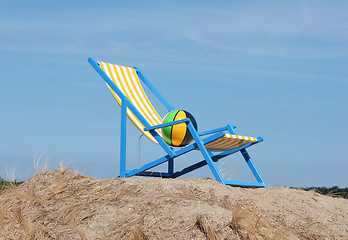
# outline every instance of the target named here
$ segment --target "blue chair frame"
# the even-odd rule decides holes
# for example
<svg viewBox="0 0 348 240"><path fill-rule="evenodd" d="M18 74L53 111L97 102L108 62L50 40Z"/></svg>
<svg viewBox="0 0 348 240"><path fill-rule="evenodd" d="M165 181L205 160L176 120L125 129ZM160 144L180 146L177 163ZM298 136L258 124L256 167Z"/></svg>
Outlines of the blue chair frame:
<svg viewBox="0 0 348 240"><path fill-rule="evenodd" d="M218 153L206 149L205 144L213 141L224 136L226 131L231 134L237 135L235 131L236 125L231 125L203 132L198 133L189 118L162 124L151 126L149 123L101 68L98 62L89 57L88 61L115 93L120 97L122 102L121 111L121 126L120 161L120 173L119 177L146 176L168 178L176 178L200 168L206 165L208 165L216 180L225 185L229 185L251 187L261 187L268 188L247 151L246 148L263 141L263 137L258 137L256 142L250 143L242 147ZM154 137L159 144L165 151L167 155L150 162L138 168L130 170L126 169L126 145L127 123L127 107L136 116L145 127L143 131L149 131ZM231 181L223 179L215 164L218 160L239 151L240 151L250 169L258 182ZM194 139L194 143L175 151L173 150L155 130L168 126L179 124L180 123L186 123L189 130ZM179 171L174 172L174 159L198 148L203 156L204 160L194 164ZM169 112L175 109L155 87L136 66L134 68L138 76L143 82L154 94L166 108ZM168 172L153 172L148 170L168 161ZM211 135L203 139L201 137L206 135Z"/></svg>

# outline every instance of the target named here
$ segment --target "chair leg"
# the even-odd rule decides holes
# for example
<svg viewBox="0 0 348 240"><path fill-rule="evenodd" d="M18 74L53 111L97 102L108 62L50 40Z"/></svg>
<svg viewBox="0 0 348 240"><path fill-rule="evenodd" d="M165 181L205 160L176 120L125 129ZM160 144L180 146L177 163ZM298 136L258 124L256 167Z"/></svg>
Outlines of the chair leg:
<svg viewBox="0 0 348 240"><path fill-rule="evenodd" d="M252 172L258 183L263 184L261 185L267 189L268 189L268 187L261 176L253 162L250 156L245 148L239 151L241 152L241 153L248 165ZM237 134L234 129L235 127L236 126L232 126L229 124L228 123L227 128L230 134Z"/></svg>
<svg viewBox="0 0 348 240"><path fill-rule="evenodd" d="M192 123L190 121L188 124L188 128L198 146L204 158L208 165L214 176L217 181L223 183L225 186L225 183L222 177L214 163L210 155L205 147L203 142L198 135Z"/></svg>
<svg viewBox="0 0 348 240"><path fill-rule="evenodd" d="M169 160L168 161L168 175L171 177L173 175L174 171L174 159L173 158Z"/></svg>
<svg viewBox="0 0 348 240"><path fill-rule="evenodd" d="M126 101L124 101L122 102L121 113L121 136L120 155L120 177L123 178L126 176L126 139L127 121L127 106Z"/></svg>
<svg viewBox="0 0 348 240"><path fill-rule="evenodd" d="M258 183L262 183L265 187L265 188L269 189L268 188L262 177L254 164L251 158L246 149L242 149L241 151L242 155L247 163L252 172Z"/></svg>

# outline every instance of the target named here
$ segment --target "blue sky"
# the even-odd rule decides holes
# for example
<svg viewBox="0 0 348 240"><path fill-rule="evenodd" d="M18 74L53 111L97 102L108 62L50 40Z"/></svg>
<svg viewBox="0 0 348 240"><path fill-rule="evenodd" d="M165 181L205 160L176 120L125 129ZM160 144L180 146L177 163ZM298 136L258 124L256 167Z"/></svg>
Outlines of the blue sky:
<svg viewBox="0 0 348 240"><path fill-rule="evenodd" d="M194 115L201 131L223 126L229 123L237 125L237 132L241 135L264 137L264 142L251 148L249 152L266 182L271 186L334 186L348 187L348 142L347 138L348 98L348 1L225 1L132 1L2 1L0 3L0 177L13 172L16 179L22 180L34 175L33 164L42 154L41 162L47 160L50 168L55 168L61 160L67 166L96 178L114 177L118 176L120 110L102 80L87 62L88 57L125 66L137 66L177 109L185 109ZM226 178L249 181L253 179L239 154L219 162L219 167ZM138 130L129 124L128 155L129 167L136 167L139 160ZM142 138L140 161L146 162L164 153L159 147ZM202 159L197 152L176 161L178 169ZM207 167L187 177L212 177Z"/></svg>

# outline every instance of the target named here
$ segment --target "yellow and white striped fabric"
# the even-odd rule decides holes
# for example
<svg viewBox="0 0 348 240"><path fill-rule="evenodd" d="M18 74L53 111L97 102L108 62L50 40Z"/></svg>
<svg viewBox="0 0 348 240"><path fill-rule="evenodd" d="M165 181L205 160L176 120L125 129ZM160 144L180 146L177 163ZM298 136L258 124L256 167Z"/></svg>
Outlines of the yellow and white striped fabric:
<svg viewBox="0 0 348 240"><path fill-rule="evenodd" d="M257 139L253 137L239 136L240 135L224 134L226 135L213 141L205 145L208 151L223 151L230 150L245 146L246 144L250 143L257 142Z"/></svg>
<svg viewBox="0 0 348 240"><path fill-rule="evenodd" d="M102 70L104 71L135 107L152 126L157 125L162 123L162 119L154 108L147 96L140 82L136 72L133 68L125 67L121 66L98 61ZM205 145L208 151L225 151L241 147L251 142L257 142L257 138L226 134L224 136ZM158 143L149 131L144 131L144 126L136 116L127 108L127 115L139 130L153 142ZM119 96L107 85L120 106L122 106L122 102ZM161 135L160 131L156 130L160 135Z"/></svg>
<svg viewBox="0 0 348 240"><path fill-rule="evenodd" d="M102 70L107 74L128 99L143 116L152 126L157 125L163 123L161 118L149 100L140 82L136 72L133 68L125 67L117 65L101 62L98 61ZM152 141L157 144L157 142L150 132L143 130L144 126L136 116L127 108L127 115L139 130ZM120 97L107 85L115 98L121 107L122 103ZM161 133L157 130L156 130L159 134Z"/></svg>

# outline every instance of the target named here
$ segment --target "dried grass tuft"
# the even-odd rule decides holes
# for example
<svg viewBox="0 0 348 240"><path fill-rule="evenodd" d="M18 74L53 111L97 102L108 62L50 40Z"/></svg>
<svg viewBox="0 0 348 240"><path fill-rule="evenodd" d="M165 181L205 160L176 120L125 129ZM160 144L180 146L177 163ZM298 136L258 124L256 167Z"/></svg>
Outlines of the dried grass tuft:
<svg viewBox="0 0 348 240"><path fill-rule="evenodd" d="M132 230L134 240L149 240L149 239L139 227L135 227L137 228L133 229L133 232Z"/></svg>
<svg viewBox="0 0 348 240"><path fill-rule="evenodd" d="M283 239L287 239L284 234L285 232L277 226L273 224L268 220L264 218L262 212L261 213L254 209L254 210L249 208L246 202L242 202L237 204L234 210L232 215L232 219L228 225L232 229L236 235L238 239L252 240L257 239L279 239L279 240Z"/></svg>
<svg viewBox="0 0 348 240"><path fill-rule="evenodd" d="M217 231L212 227L209 225L207 221L207 217L204 215L199 215L196 220L195 226L197 226L205 235L208 240L218 240L219 238Z"/></svg>
<svg viewBox="0 0 348 240"><path fill-rule="evenodd" d="M45 152L43 152L38 156L36 155L33 162L34 166L35 174L43 173L47 172L49 168L48 169L49 158L47 156L45 157L43 165L42 166L42 161L44 157Z"/></svg>
<svg viewBox="0 0 348 240"><path fill-rule="evenodd" d="M24 210L21 205L17 207L14 207L11 211L14 219L20 227L20 232L21 238L26 239L36 239L40 240L43 239L48 239L48 233L46 229L42 224L33 222L24 214Z"/></svg>

